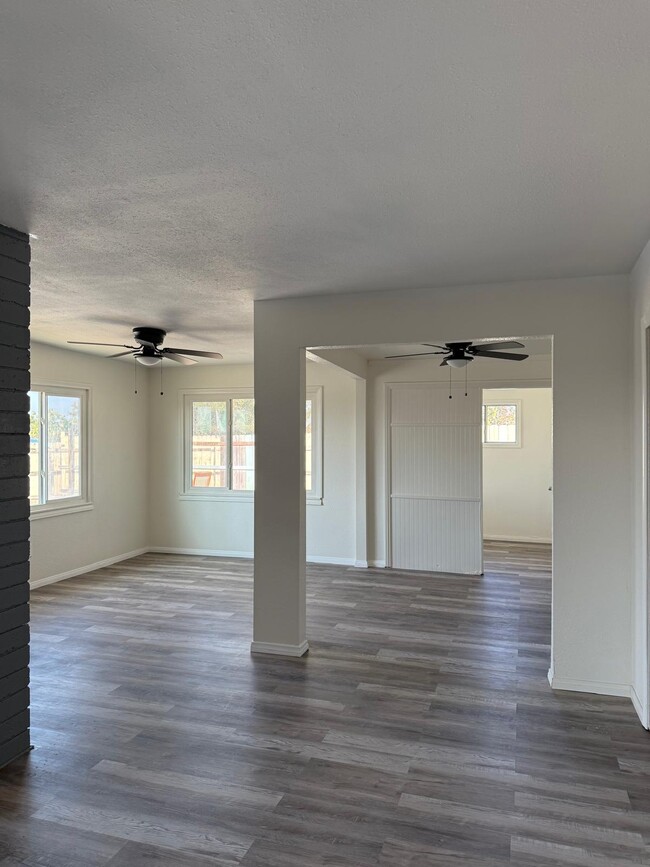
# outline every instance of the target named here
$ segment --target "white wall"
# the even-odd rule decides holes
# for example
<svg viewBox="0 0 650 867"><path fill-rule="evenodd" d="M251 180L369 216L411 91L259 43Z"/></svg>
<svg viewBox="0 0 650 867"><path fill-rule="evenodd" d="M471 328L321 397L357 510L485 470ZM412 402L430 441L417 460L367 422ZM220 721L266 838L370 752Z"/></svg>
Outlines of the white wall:
<svg viewBox="0 0 650 867"><path fill-rule="evenodd" d="M350 376L325 363L311 364L306 365L306 378L307 386L319 385L323 387L323 483L324 497L322 505L308 504L306 516L306 549L308 559L323 559L335 562L341 561L354 562L356 555L356 514L357 504L355 452L356 448L356 399L355 380Z"/></svg>
<svg viewBox="0 0 650 867"><path fill-rule="evenodd" d="M150 392L149 404L151 431L151 545L157 548L209 552L226 552L235 556L251 556L253 551L253 497L247 500L212 501L181 498L182 482L181 446L181 394L186 389L252 388L253 384L253 365L209 365L166 367L164 374L164 394L161 398L155 373ZM310 503L307 508L307 550L309 558L353 562L355 558L355 380L327 363L307 363L307 385L323 387L323 437L324 441L323 476L323 504Z"/></svg>
<svg viewBox="0 0 650 867"><path fill-rule="evenodd" d="M368 365L368 415L369 423L368 446L368 463L369 467L368 486L369 519L368 532L368 559L378 565L385 565L386 555L386 523L387 519L386 492L386 390L387 383L428 381L445 383L449 382L449 368L440 368L438 360L430 362L419 360L386 360L370 361ZM477 359L468 369L468 382L485 387L516 385L523 382L532 387L542 387L551 385L552 369L552 359L550 355L537 355L517 364L490 359ZM463 399L464 373L453 371L452 399Z"/></svg>
<svg viewBox="0 0 650 867"><path fill-rule="evenodd" d="M31 520L31 581L37 583L44 579L84 567L146 547L148 543L148 449L147 418L148 388L145 374L139 377L139 395L134 395L132 366L118 361L33 343L31 349L31 377L33 385L64 385L89 387L91 394L91 474L93 510L39 518Z"/></svg>
<svg viewBox="0 0 650 867"><path fill-rule="evenodd" d="M648 523L646 508L646 489L649 465L644 430L649 387L645 346L645 331L650 325L650 241L632 270L631 281L633 292L632 327L632 347L633 361L632 390L633 416L632 439L633 516L634 532L634 583L631 601L634 638L632 657L634 700L643 723L646 727L650 727L650 716L648 656L650 649L648 639L648 553L647 549Z"/></svg>
<svg viewBox="0 0 650 867"><path fill-rule="evenodd" d="M505 400L520 401L521 410L520 423L521 447L504 447L483 445L483 538L533 542L551 542L552 524L552 493L548 490L552 483L552 390L545 388L507 389L483 389L483 404Z"/></svg>
<svg viewBox="0 0 650 867"><path fill-rule="evenodd" d="M256 569L254 633L260 644L287 644L302 653L305 646L303 601L304 571L301 541L304 531L304 507L299 497L300 468L299 423L303 400L300 347L328 347L506 337L553 336L554 443L553 590L553 641L551 678L556 687L629 696L632 673L632 489L630 453L632 357L626 350L630 336L630 285L627 277L599 277L423 290L364 293L258 301L255 305L255 364L256 391L269 397L257 405L257 484L255 509ZM287 438L282 426L288 424L293 433ZM282 525L282 540L277 539L277 526ZM282 420L274 411L281 406Z"/></svg>

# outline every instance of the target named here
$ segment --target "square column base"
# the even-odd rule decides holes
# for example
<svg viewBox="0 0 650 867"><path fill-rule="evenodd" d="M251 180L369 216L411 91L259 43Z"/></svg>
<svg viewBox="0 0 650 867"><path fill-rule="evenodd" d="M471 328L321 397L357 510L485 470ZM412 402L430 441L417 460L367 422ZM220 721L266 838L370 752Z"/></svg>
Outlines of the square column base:
<svg viewBox="0 0 650 867"><path fill-rule="evenodd" d="M307 639L300 644L295 645L253 641L250 648L251 653L256 654L264 654L293 657L300 657L309 651L309 645Z"/></svg>

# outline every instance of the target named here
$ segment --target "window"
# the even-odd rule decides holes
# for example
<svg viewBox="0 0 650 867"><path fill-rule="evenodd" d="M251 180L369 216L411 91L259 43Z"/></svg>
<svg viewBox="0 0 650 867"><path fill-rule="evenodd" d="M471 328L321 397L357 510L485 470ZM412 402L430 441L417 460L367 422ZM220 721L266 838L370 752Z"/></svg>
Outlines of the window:
<svg viewBox="0 0 650 867"><path fill-rule="evenodd" d="M191 413L191 474L190 485L192 489L204 488L216 490L249 491L254 490L254 399L246 397L240 397L224 399L213 399L207 398L189 399Z"/></svg>
<svg viewBox="0 0 650 867"><path fill-rule="evenodd" d="M206 393L185 393L184 398L184 494L193 497L220 498L218 496L251 498L255 485L255 465L254 400L251 389L234 392ZM306 411L306 427L305 484L308 500L322 500L322 388L311 388L307 390Z"/></svg>
<svg viewBox="0 0 650 867"><path fill-rule="evenodd" d="M29 496L32 515L57 513L65 510L90 507L88 500L88 484L87 413L88 393L86 389L38 387L29 392L30 408L30 453Z"/></svg>
<svg viewBox="0 0 650 867"><path fill-rule="evenodd" d="M306 446L305 463L306 489L308 501L322 503L323 495L322 469L323 455L322 418L322 387L307 388L306 411L306 435L305 440Z"/></svg>
<svg viewBox="0 0 650 867"><path fill-rule="evenodd" d="M482 428L482 441L484 445L502 447L519 447L521 443L521 402L517 400L504 401L502 402L493 402L483 405Z"/></svg>

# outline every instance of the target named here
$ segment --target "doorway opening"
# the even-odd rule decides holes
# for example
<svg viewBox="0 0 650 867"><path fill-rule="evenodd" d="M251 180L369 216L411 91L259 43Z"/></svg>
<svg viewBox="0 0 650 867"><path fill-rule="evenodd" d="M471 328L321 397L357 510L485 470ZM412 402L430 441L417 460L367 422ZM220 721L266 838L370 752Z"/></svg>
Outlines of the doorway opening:
<svg viewBox="0 0 650 867"><path fill-rule="evenodd" d="M393 362L394 366L382 372L386 391L386 564L396 570L413 570L448 576L452 586L464 586L463 575L471 578L473 602L483 601L479 616L492 624L521 606L521 622L529 646L535 645L536 664L545 675L549 669L552 619L552 505L553 491L552 418L552 337L521 338L528 357L516 365L504 364L503 357L482 358L458 372L423 359Z"/></svg>
<svg viewBox="0 0 650 867"><path fill-rule="evenodd" d="M528 643L543 647L550 643L553 483L552 424L552 388L523 386L514 388L484 388L482 394L482 510L484 579L488 582L501 582L505 596L516 594L521 601L548 602L542 607L524 606L529 613L520 624L528 633Z"/></svg>
<svg viewBox="0 0 650 867"><path fill-rule="evenodd" d="M483 537L485 542L502 541L533 545L552 545L552 480L553 466L552 443L552 389L548 387L524 387L513 388L484 388L482 400L483 526Z"/></svg>

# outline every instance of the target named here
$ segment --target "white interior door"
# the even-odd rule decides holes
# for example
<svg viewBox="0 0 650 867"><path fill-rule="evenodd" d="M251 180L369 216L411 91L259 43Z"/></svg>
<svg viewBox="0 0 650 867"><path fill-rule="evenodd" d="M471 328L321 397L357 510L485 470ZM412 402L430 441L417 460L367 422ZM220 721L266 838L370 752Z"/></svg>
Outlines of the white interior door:
<svg viewBox="0 0 650 867"><path fill-rule="evenodd" d="M423 383L403 385L393 384L389 390L390 450L389 461L390 507L390 564L397 568L471 574L482 574L482 498L481 389L469 388L467 397L456 394L450 401L448 391L438 385Z"/></svg>

